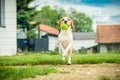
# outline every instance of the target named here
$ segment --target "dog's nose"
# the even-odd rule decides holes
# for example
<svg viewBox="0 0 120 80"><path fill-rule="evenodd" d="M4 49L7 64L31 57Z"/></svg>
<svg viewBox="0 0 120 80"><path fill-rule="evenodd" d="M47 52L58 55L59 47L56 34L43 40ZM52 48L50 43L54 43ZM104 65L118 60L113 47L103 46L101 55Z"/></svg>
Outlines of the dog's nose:
<svg viewBox="0 0 120 80"><path fill-rule="evenodd" d="M64 22L65 23L67 23L66 19Z"/></svg>

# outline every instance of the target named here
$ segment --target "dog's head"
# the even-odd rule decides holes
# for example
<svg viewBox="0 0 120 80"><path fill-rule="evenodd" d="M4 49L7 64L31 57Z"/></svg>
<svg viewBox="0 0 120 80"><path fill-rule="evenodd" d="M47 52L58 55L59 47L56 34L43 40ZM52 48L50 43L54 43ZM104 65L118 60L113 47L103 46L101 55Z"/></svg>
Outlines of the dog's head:
<svg viewBox="0 0 120 80"><path fill-rule="evenodd" d="M71 18L67 17L64 17L57 22L59 26L63 23L67 24L70 28L71 26L71 29L75 30L74 23L73 25L73 20Z"/></svg>

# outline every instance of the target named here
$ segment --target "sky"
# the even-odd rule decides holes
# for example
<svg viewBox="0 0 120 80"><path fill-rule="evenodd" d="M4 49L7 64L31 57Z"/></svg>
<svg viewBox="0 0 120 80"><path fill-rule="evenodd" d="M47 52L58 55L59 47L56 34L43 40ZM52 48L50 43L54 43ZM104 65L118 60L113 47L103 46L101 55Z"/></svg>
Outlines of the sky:
<svg viewBox="0 0 120 80"><path fill-rule="evenodd" d="M56 7L56 5L63 8L64 9L68 12L69 12L70 8L74 8L76 11L84 13L90 17L93 21L93 25L92 26L94 31L96 32L96 25L105 24L120 24L120 0L36 0L30 4L30 6L34 6L38 5L39 6L35 9L40 10L41 10L42 7L46 5L48 5L52 7L53 9L55 5Z"/></svg>

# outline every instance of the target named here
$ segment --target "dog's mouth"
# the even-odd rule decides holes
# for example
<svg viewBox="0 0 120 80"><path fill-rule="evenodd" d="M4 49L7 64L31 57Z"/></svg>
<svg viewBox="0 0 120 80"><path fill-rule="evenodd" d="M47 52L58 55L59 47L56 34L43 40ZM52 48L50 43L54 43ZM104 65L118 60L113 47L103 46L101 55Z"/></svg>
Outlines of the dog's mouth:
<svg viewBox="0 0 120 80"><path fill-rule="evenodd" d="M70 25L64 22L68 27Z"/></svg>

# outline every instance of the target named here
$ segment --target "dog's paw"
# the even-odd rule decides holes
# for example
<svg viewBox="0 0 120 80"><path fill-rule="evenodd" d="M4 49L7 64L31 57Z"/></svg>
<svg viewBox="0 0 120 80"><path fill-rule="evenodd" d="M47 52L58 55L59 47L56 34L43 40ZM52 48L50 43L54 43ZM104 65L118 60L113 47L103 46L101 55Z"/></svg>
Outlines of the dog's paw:
<svg viewBox="0 0 120 80"><path fill-rule="evenodd" d="M71 63L68 63L68 65L71 65Z"/></svg>

